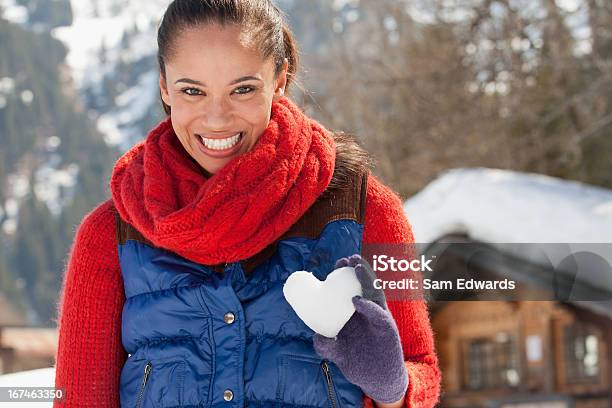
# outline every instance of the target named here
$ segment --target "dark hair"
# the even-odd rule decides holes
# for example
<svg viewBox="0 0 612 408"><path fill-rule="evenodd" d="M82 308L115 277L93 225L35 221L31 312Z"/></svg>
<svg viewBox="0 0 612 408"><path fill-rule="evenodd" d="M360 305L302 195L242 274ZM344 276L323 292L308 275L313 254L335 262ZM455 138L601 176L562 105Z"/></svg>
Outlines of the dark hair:
<svg viewBox="0 0 612 408"><path fill-rule="evenodd" d="M159 26L157 38L158 46L158 60L161 76L166 79L165 62L172 56L174 41L185 30L205 24L216 23L221 25L232 24L238 25L258 46L263 58L273 57L275 64L275 76L281 72L285 57L288 61L287 88L293 79L297 71L298 53L294 38L279 9L269 0L174 0L168 7ZM165 113L170 115L170 107L161 100Z"/></svg>

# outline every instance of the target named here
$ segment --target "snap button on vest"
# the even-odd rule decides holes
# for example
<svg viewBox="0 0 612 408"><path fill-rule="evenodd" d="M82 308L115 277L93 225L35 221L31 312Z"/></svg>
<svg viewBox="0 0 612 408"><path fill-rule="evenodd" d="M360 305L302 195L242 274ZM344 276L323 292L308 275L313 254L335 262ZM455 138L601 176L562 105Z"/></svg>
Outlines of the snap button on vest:
<svg viewBox="0 0 612 408"><path fill-rule="evenodd" d="M225 323L230 324L232 324L235 320L235 316L233 313L229 312L224 315L224 319Z"/></svg>
<svg viewBox="0 0 612 408"><path fill-rule="evenodd" d="M224 393L224 400L227 401L231 401L233 398L233 392L230 390L225 390Z"/></svg>

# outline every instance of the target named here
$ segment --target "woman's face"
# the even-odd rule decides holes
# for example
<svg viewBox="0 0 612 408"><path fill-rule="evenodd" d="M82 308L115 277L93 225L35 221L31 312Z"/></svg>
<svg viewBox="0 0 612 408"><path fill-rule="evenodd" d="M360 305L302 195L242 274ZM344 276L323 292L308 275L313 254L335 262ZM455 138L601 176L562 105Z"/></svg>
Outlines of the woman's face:
<svg viewBox="0 0 612 408"><path fill-rule="evenodd" d="M171 107L171 118L174 131L187 152L209 173L214 174L233 158L251 150L268 125L271 112L271 105L282 96L286 85L287 61L282 71L275 79L273 58L263 59L258 49L247 41L237 25L220 26L214 23L200 27L186 30L173 40L173 51L165 65L166 80L160 75L160 88L163 101Z"/></svg>

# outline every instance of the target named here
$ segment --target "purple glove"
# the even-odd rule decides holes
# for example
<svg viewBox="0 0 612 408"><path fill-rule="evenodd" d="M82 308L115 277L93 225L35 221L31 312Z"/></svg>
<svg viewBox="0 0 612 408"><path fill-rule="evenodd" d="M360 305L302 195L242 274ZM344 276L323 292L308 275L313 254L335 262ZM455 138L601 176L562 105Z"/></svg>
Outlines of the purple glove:
<svg viewBox="0 0 612 408"><path fill-rule="evenodd" d="M314 333L314 348L318 354L336 364L347 379L352 383L360 387L364 393L376 401L383 403L391 403L401 399L408 387L408 376L404 364L402 347L396 323L387 308L383 289L374 289L373 282L376 277L368 263L357 254L347 258L342 258L336 262L336 269L345 266L353 266L362 287L364 297L356 296L352 298L356 311L334 339Z"/></svg>

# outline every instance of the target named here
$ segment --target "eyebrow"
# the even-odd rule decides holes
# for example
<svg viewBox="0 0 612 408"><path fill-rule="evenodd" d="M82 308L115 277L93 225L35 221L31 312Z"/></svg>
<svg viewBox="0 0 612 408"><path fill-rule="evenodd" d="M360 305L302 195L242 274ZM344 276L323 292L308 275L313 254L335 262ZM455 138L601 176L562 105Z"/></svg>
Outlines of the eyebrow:
<svg viewBox="0 0 612 408"><path fill-rule="evenodd" d="M236 84L247 80L251 80L262 81L261 79L253 76L244 76L230 82L229 86L230 85ZM201 86L206 86L205 84L199 81L187 78L181 78L177 80L176 79L175 84L176 84L180 82L183 82Z"/></svg>

